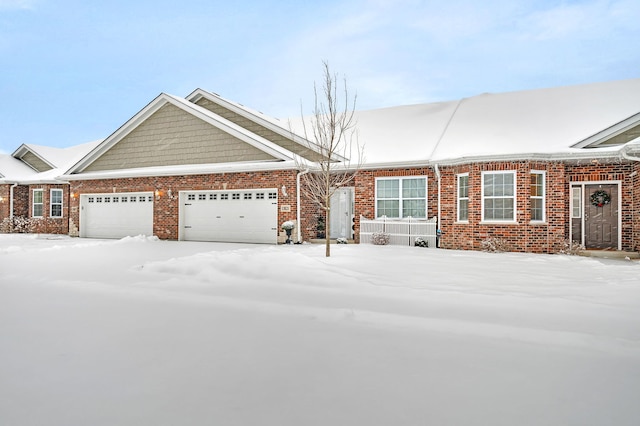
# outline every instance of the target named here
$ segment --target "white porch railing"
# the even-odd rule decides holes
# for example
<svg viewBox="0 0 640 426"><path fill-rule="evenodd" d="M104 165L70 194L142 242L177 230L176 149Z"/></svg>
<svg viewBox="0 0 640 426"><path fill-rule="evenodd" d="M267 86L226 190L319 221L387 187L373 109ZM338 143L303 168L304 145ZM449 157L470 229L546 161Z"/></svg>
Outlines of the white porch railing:
<svg viewBox="0 0 640 426"><path fill-rule="evenodd" d="M390 236L390 245L408 245L413 246L416 237L422 237L428 241L428 247L433 248L437 247L436 243L437 229L437 216L430 219L417 219L413 218L399 219L389 219L384 216L374 220L370 220L360 215L360 244L372 244L371 238L374 232L387 232Z"/></svg>

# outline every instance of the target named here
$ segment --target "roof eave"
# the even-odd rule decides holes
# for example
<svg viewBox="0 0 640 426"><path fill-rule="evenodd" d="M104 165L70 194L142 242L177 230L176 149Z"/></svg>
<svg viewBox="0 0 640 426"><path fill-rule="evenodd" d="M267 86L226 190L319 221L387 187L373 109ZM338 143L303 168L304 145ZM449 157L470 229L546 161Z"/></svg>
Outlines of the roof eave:
<svg viewBox="0 0 640 426"><path fill-rule="evenodd" d="M64 174L56 178L66 181L79 181L105 179L134 178L169 176L197 175L202 174L233 173L237 173L263 171L288 170L293 170L297 168L295 161L290 160L286 161L258 162L234 163L222 163L173 166L128 169L85 173L79 174Z"/></svg>

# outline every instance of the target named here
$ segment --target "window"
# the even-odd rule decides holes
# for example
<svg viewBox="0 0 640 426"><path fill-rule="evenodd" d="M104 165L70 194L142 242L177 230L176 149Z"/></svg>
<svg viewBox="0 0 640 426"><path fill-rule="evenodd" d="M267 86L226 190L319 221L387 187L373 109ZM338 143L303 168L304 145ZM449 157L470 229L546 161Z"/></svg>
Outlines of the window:
<svg viewBox="0 0 640 426"><path fill-rule="evenodd" d="M409 217L418 218L426 218L426 178L422 177L411 177L409 178L380 178L376 180L376 217L380 217L385 216L393 218L405 218Z"/></svg>
<svg viewBox="0 0 640 426"><path fill-rule="evenodd" d="M541 222L545 220L545 172L532 171L530 177L530 186L531 190L530 197L530 205L531 221L539 221Z"/></svg>
<svg viewBox="0 0 640 426"><path fill-rule="evenodd" d="M43 190L41 189L36 189L34 190L33 191L33 197L32 216L35 217L42 217L43 215Z"/></svg>
<svg viewBox="0 0 640 426"><path fill-rule="evenodd" d="M581 187L576 186L572 188L572 218L581 218L582 216L581 208L582 202L582 192Z"/></svg>
<svg viewBox="0 0 640 426"><path fill-rule="evenodd" d="M469 174L462 174L457 177L458 184L458 188L457 192L458 196L457 209L458 215L457 220L464 222L468 221L469 217L469 213L468 209L469 205Z"/></svg>
<svg viewBox="0 0 640 426"><path fill-rule="evenodd" d="M515 191L515 172L511 171L505 172L483 172L482 203L483 203L482 216L482 221L515 221L515 208L516 204Z"/></svg>
<svg viewBox="0 0 640 426"><path fill-rule="evenodd" d="M63 218L63 189L51 189L50 194L50 217L55 218Z"/></svg>

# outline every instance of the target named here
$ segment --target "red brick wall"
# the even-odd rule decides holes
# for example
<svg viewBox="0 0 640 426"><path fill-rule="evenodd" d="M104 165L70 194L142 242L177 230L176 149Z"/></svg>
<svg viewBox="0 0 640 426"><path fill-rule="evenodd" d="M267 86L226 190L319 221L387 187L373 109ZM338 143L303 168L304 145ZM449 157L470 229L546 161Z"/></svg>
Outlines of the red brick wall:
<svg viewBox="0 0 640 426"><path fill-rule="evenodd" d="M633 166L632 171L629 175L633 174L633 176L629 176L632 189L631 211L629 215L633 224L632 229L631 246L634 251L640 251L640 163L634 163Z"/></svg>
<svg viewBox="0 0 640 426"><path fill-rule="evenodd" d="M441 168L442 201L441 216L441 228L443 232L441 243L441 248L481 250L483 241L490 238L501 239L512 251L542 253L556 252L568 236L568 226L565 222L565 214L568 218L568 187L565 183L563 165L559 163L527 162L501 162L499 163L481 163ZM516 171L516 223L482 223L482 173L486 171ZM531 222L530 205L530 171L546 171L546 219L544 223ZM457 222L457 174L469 173L469 218L468 223Z"/></svg>
<svg viewBox="0 0 640 426"><path fill-rule="evenodd" d="M14 188L14 216L30 217L29 202L29 187L24 185L20 185Z"/></svg>
<svg viewBox="0 0 640 426"><path fill-rule="evenodd" d="M634 184L634 179L628 176L638 165L624 164L570 166L556 162L503 162L499 163L481 163L441 168L442 178L442 197L441 228L444 233L441 240L441 248L482 250L482 241L488 238L498 238L506 242L512 251L540 253L557 253L569 237L570 198L569 183L573 181L621 181L622 217L621 241L623 250L635 250L639 242L640 226L637 222L638 201L633 201L633 194L639 192L640 180ZM516 170L517 210L515 223L496 224L492 223L482 223L481 175L482 171L497 171L500 170ZM546 221L542 223L532 223L530 213L530 171L546 171ZM469 223L456 223L457 205L457 184L456 175L469 172Z"/></svg>
<svg viewBox="0 0 640 426"><path fill-rule="evenodd" d="M79 227L80 222L79 213L80 194L121 192L161 191L163 195L154 199L154 234L162 239L178 240L179 203L178 196L179 191L194 190L216 190L278 188L278 227L286 220L296 220L296 171L273 171L264 172L228 173L205 175L170 176L77 181L71 182L71 190L75 196L70 203L70 219ZM290 205L290 212L280 211L283 205ZM282 191L283 184L286 188L286 197ZM170 189L173 197L167 196Z"/></svg>
<svg viewBox="0 0 640 426"><path fill-rule="evenodd" d="M36 233L69 234L69 190L68 185L62 184L42 184L40 185L29 185L28 190L28 198L27 207L28 215L32 220L33 227L32 232ZM61 218L54 218L50 217L50 189L63 189L63 210ZM34 189L43 189L43 214L42 218L32 218L32 197Z"/></svg>
<svg viewBox="0 0 640 426"><path fill-rule="evenodd" d="M5 184L0 185L0 223L8 217L10 216L10 189L11 185Z"/></svg>

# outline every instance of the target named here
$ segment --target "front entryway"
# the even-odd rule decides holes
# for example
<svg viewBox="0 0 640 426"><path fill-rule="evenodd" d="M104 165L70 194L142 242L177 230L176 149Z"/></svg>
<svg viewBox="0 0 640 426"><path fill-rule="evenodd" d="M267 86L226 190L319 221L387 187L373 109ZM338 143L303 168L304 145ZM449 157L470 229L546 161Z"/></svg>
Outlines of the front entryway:
<svg viewBox="0 0 640 426"><path fill-rule="evenodd" d="M583 244L586 249L609 250L619 250L619 183L587 183L572 185L572 240Z"/></svg>
<svg viewBox="0 0 640 426"><path fill-rule="evenodd" d="M331 199L331 217L330 238L333 239L342 238L353 239L354 231L354 188L340 188L336 190Z"/></svg>

